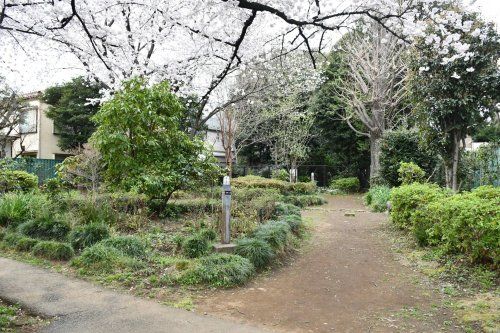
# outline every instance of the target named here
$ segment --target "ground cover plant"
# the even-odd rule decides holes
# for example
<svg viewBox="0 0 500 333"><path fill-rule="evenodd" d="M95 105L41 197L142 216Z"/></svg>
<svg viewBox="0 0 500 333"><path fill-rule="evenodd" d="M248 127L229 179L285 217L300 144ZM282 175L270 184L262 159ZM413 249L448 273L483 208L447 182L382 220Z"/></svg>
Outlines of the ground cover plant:
<svg viewBox="0 0 500 333"><path fill-rule="evenodd" d="M316 186L311 183L291 184L285 181L265 179L251 176L233 180L232 222L232 237L237 246L234 254L219 254L214 252L213 244L219 240L220 188L203 187L196 191L178 191L160 210L145 195L126 192L115 192L85 193L69 189L63 186L42 187L43 191L7 193L0 201L0 216L4 217L0 234L0 251L35 261L40 260L46 265L59 265L79 276L107 284L134 289L144 293L181 285L189 285L197 288L214 287L231 287L245 283L255 275L285 258L299 243L306 229L301 216L301 207L324 204L324 199L316 194Z"/></svg>

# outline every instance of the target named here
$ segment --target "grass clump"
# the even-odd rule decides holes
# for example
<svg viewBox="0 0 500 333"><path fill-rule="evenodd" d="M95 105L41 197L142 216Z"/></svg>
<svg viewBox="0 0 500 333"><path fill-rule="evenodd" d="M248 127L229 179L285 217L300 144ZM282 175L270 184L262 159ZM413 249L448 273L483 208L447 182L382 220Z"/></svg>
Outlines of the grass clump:
<svg viewBox="0 0 500 333"><path fill-rule="evenodd" d="M50 216L46 215L30 221L24 223L19 226L18 229L21 234L34 238L42 239L47 240L65 240L70 232L71 228L68 222L59 219L55 219Z"/></svg>
<svg viewBox="0 0 500 333"><path fill-rule="evenodd" d="M63 260L65 261L71 259L74 255L74 251L72 247L68 244L54 241L40 241L33 247L32 252L35 256L42 257L51 260Z"/></svg>
<svg viewBox="0 0 500 333"><path fill-rule="evenodd" d="M286 203L276 203L274 215L275 217L290 215L301 215L301 211L300 208L292 204Z"/></svg>
<svg viewBox="0 0 500 333"><path fill-rule="evenodd" d="M182 251L185 256L189 258L197 258L203 256L210 252L210 241L203 235L199 233L194 234L185 238L182 244Z"/></svg>
<svg viewBox="0 0 500 333"><path fill-rule="evenodd" d="M81 269L80 272L84 274L106 273L113 272L117 270L124 270L134 268L139 268L142 266L140 262L127 256L121 251L113 247L107 246L101 242L89 247L85 248L81 255L73 260L72 260L71 265Z"/></svg>
<svg viewBox="0 0 500 333"><path fill-rule="evenodd" d="M70 242L75 250L81 250L92 245L97 243L102 240L110 237L110 232L108 226L102 223L90 223L90 224L79 226L72 230L69 236Z"/></svg>
<svg viewBox="0 0 500 333"><path fill-rule="evenodd" d="M289 241L289 237L291 233L291 229L289 224L283 221L271 221L259 226L255 231L253 236L266 242L275 250L281 251L285 249Z"/></svg>
<svg viewBox="0 0 500 333"><path fill-rule="evenodd" d="M236 255L222 253L215 254L197 259L196 263L182 272L177 279L178 282L189 285L196 284L207 284L216 287L231 287L244 284L254 275L255 269L249 259Z"/></svg>
<svg viewBox="0 0 500 333"><path fill-rule="evenodd" d="M142 240L137 237L133 236L118 236L106 239L99 243L106 247L113 248L119 251L125 255L133 258L142 259L147 256L147 246Z"/></svg>
<svg viewBox="0 0 500 333"><path fill-rule="evenodd" d="M387 210L387 202L389 201L391 190L388 186L380 185L382 186L374 186L370 188L368 192L365 196L365 200L366 204L370 207L372 211L377 212L383 212Z"/></svg>
<svg viewBox="0 0 500 333"><path fill-rule="evenodd" d="M45 195L29 193L5 193L0 199L0 226L15 226L48 212L49 211L50 203Z"/></svg>
<svg viewBox="0 0 500 333"><path fill-rule="evenodd" d="M20 237L22 238L18 239L16 246L15 244L15 249L18 251L23 251L27 252L31 251L38 243L40 241L29 237Z"/></svg>
<svg viewBox="0 0 500 333"><path fill-rule="evenodd" d="M245 258L249 259L252 264L258 269L261 269L265 267L270 264L275 255L272 247L265 241L261 239L255 238L243 238L236 241L236 246L235 253Z"/></svg>
<svg viewBox="0 0 500 333"><path fill-rule="evenodd" d="M287 215L280 219L285 222L289 225L291 230L296 236L300 236L303 232L305 227L302 219L301 216L297 215Z"/></svg>

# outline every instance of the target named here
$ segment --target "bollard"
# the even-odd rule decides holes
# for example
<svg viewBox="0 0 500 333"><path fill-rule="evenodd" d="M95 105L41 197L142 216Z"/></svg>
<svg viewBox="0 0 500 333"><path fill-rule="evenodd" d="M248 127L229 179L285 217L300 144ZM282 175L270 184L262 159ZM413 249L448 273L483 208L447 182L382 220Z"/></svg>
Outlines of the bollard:
<svg viewBox="0 0 500 333"><path fill-rule="evenodd" d="M223 179L222 200L222 233L221 244L230 244L230 219L231 197L231 192L230 177L226 175Z"/></svg>
<svg viewBox="0 0 500 333"><path fill-rule="evenodd" d="M313 171L311 174L311 182L313 182L314 184L315 180L315 175Z"/></svg>

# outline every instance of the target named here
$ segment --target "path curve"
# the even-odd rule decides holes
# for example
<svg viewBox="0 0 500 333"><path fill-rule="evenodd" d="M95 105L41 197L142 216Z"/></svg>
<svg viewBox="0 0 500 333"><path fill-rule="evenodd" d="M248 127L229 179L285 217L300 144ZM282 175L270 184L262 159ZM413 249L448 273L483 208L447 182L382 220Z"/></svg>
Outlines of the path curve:
<svg viewBox="0 0 500 333"><path fill-rule="evenodd" d="M264 330L208 316L202 316L183 310L171 308L154 302L127 295L96 286L91 283L64 276L60 274L9 259L0 257L0 298L20 305L34 314L51 318L51 323L38 333L154 333L158 332L179 333L203 332L218 333L264 333Z"/></svg>
<svg viewBox="0 0 500 333"><path fill-rule="evenodd" d="M361 198L352 196L329 196L327 205L303 212L303 216L313 221L314 229L311 241L292 262L279 269L257 279L247 286L232 290L214 291L199 299L197 311L230 318L285 332L416 332L459 331L452 321L450 312L440 307L441 302L440 295L428 285L424 276L401 264L391 250L389 241L382 231L388 222L386 214L366 211ZM346 211L355 212L355 217L345 216Z"/></svg>

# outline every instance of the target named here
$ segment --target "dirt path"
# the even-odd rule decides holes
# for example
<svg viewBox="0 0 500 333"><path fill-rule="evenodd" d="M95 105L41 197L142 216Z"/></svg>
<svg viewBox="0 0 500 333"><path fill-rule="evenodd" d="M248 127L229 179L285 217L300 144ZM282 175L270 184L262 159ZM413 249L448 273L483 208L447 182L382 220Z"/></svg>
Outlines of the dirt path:
<svg viewBox="0 0 500 333"><path fill-rule="evenodd" d="M304 217L313 220L314 229L311 241L291 263L258 279L249 285L235 290L214 291L199 300L197 311L230 318L279 331L290 332L461 332L453 323L449 311L441 307L442 301L440 294L431 287L423 276L398 262L390 248L390 243L382 231L387 220L386 214L367 212L360 198L339 196L328 198L329 204L320 208L304 212ZM345 216L345 210L356 212L354 217Z"/></svg>

